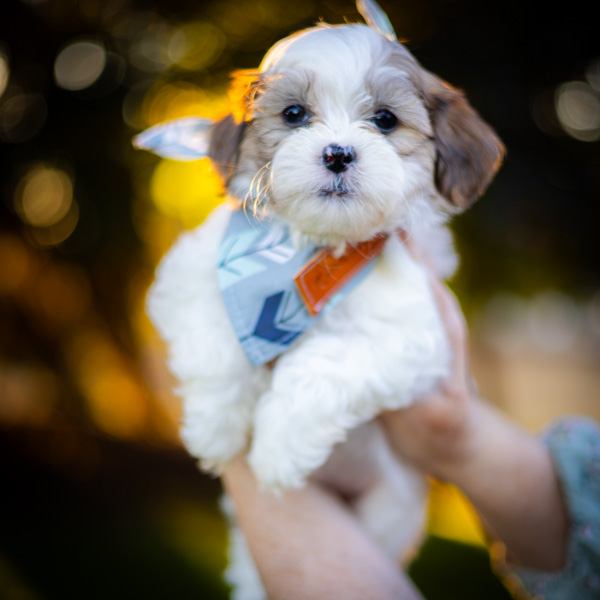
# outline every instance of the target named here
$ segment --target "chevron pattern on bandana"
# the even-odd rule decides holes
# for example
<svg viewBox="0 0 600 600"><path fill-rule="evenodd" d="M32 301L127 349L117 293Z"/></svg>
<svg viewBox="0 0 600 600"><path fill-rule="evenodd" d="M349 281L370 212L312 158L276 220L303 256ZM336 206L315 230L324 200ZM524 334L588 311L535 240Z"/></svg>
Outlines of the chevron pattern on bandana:
<svg viewBox="0 0 600 600"><path fill-rule="evenodd" d="M250 362L256 366L267 363L282 353L318 319L319 315L311 315L299 292L294 279L303 268L321 250L313 245L308 245L299 250L293 247L288 227L278 221L266 219L258 219L242 210L237 210L231 214L231 219L220 246L218 261L218 279L224 301L233 327ZM327 310L343 299L364 277L375 263L371 260L340 290L331 297L323 310Z"/></svg>

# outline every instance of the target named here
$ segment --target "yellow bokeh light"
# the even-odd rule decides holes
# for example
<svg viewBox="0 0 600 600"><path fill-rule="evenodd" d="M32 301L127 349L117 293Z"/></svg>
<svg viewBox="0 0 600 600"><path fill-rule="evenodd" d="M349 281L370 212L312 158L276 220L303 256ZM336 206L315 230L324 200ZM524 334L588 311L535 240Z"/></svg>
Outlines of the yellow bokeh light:
<svg viewBox="0 0 600 600"><path fill-rule="evenodd" d="M149 208L145 204L142 208L137 207L133 214L134 218L133 223L137 234L145 243L147 247L149 257L153 265L156 265L181 232L181 225L172 219L165 219L163 214L154 207ZM143 205L140 201L139 205Z"/></svg>
<svg viewBox="0 0 600 600"><path fill-rule="evenodd" d="M91 291L86 273L73 265L53 264L46 267L37 274L33 290L32 298L28 300L28 304L35 307L36 313L40 315L46 323L52 324L57 329L76 324L81 318L85 316L91 302Z"/></svg>
<svg viewBox="0 0 600 600"><path fill-rule="evenodd" d="M190 116L201 116L207 118L216 118L222 116L226 112L228 105L228 97L226 93L210 93L193 84L185 82L177 82L153 87L145 96L142 106L142 118L148 125L152 125L173 119Z"/></svg>
<svg viewBox="0 0 600 600"><path fill-rule="evenodd" d="M5 364L0 366L0 389L2 393L0 405L0 422L4 425L30 425L43 426L51 419L59 402L61 385L57 375L45 367L37 365L17 365Z"/></svg>
<svg viewBox="0 0 600 600"><path fill-rule="evenodd" d="M54 225L63 219L68 213L73 201L73 188L69 176L62 170L38 166L28 172L18 185L15 196L15 205L22 219L28 224L39 227L46 227Z"/></svg>
<svg viewBox="0 0 600 600"><path fill-rule="evenodd" d="M197 70L210 66L221 56L225 46L225 37L222 31L212 23L202 21L198 21L181 26L176 29L170 39L167 46L167 53L171 61L180 67L189 70Z"/></svg>
<svg viewBox="0 0 600 600"><path fill-rule="evenodd" d="M150 190L152 199L157 207L163 214L180 220L186 228L194 227L203 221L206 217L222 200L223 186L220 178L213 169L208 158L197 161L189 162L180 162L168 160L161 160L157 166L151 178Z"/></svg>
<svg viewBox="0 0 600 600"><path fill-rule="evenodd" d="M455 486L439 483L434 481L431 486L428 529L430 534L462 542L485 546L486 542L485 535L479 519L473 507L465 497Z"/></svg>
<svg viewBox="0 0 600 600"><path fill-rule="evenodd" d="M17 93L6 97L3 101L0 113L0 140L11 143L20 143L31 139L37 135L45 124L47 113L47 106L44 96L39 93Z"/></svg>
<svg viewBox="0 0 600 600"><path fill-rule="evenodd" d="M154 421L155 433L159 434L161 439L180 445L180 441L178 432L181 421L181 401L173 391L176 385L176 380L167 367L165 344L159 337L145 310L145 297L149 282L140 279L135 287L139 286L139 290L132 290L132 295L137 296L137 301L133 302L130 314L132 325L142 343L142 348L139 358L139 363L144 380L152 391L152 396L155 401L154 408L160 418ZM162 217L162 222L170 221Z"/></svg>
<svg viewBox="0 0 600 600"><path fill-rule="evenodd" d="M205 503L194 501L179 500L161 512L161 527L171 544L192 564L197 565L197 568L210 570L212 572L221 572L225 567L227 536L224 520L220 518L215 506ZM221 551L214 551L217 547Z"/></svg>
<svg viewBox="0 0 600 600"><path fill-rule="evenodd" d="M0 264L2 264L0 271L0 295L17 293L24 284L32 271L31 262L27 248L21 239L14 235L8 235L0 236Z"/></svg>
<svg viewBox="0 0 600 600"><path fill-rule="evenodd" d="M145 427L147 414L146 399L141 395L139 387L126 372L116 368L104 369L100 377L89 377L86 387L88 406L96 423L106 432L118 438L129 438L139 436Z"/></svg>
<svg viewBox="0 0 600 600"><path fill-rule="evenodd" d="M149 404L149 400L143 387L132 374L126 360L113 346L111 342L102 331L93 328L70 338L67 352L70 364L85 398L91 416L98 427L110 435L120 438L136 438L142 436L147 428Z"/></svg>
<svg viewBox="0 0 600 600"><path fill-rule="evenodd" d="M58 245L67 239L72 234L76 227L79 220L79 210L77 205L73 203L70 210L64 218L54 225L49 227L31 229L28 233L29 239L34 242L34 246L47 247Z"/></svg>

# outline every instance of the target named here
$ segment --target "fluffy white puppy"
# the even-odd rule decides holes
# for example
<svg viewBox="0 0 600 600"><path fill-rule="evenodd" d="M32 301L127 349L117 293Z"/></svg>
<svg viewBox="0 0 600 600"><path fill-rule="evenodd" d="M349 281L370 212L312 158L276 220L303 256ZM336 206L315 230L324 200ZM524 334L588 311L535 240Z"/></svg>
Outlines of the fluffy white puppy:
<svg viewBox="0 0 600 600"><path fill-rule="evenodd" d="M217 470L240 452L248 450L249 463L262 486L274 489L299 487L313 472L349 497L359 516L390 553L399 557L421 528L425 485L421 476L399 463L389 450L374 418L381 410L404 408L448 373L450 357L443 327L423 268L410 257L396 232L403 230L432 252L442 272L448 274L456 263L444 222L480 197L500 164L504 148L493 132L475 113L462 94L422 68L401 43L391 41L366 25L318 26L281 40L268 52L259 70L247 77L238 114L225 117L211 128L209 155L226 182L229 196L255 214L287 227L298 249L308 243L335 248L336 257L357 243L388 234L383 251L365 278L340 302L328 310L279 357L274 365L253 366L243 351L224 305L217 275L220 244L235 206L223 205L199 229L183 235L162 261L148 299L148 312L168 346L170 368L178 379L183 405L182 439L207 469ZM233 563L228 572L238 598L262 598L264 594L238 531L234 533Z"/></svg>

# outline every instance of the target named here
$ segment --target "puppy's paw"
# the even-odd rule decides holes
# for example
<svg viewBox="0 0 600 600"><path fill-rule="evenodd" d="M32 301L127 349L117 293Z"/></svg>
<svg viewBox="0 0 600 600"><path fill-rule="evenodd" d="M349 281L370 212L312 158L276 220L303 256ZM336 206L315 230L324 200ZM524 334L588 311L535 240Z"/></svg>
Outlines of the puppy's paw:
<svg viewBox="0 0 600 600"><path fill-rule="evenodd" d="M248 461L262 489L278 494L287 489L297 489L303 486L311 469L300 466L296 460L285 451L273 452L264 444L254 444L248 456Z"/></svg>
<svg viewBox="0 0 600 600"><path fill-rule="evenodd" d="M325 463L335 444L345 439L347 431L358 423L353 415L329 413L327 403L316 403L312 406L291 394L286 397L282 394L271 391L260 399L255 416L252 446L249 455L249 463L262 487L272 490L276 490L302 487L308 476Z"/></svg>
<svg viewBox="0 0 600 600"><path fill-rule="evenodd" d="M246 448L249 435L249 423L243 419L232 419L229 414L222 413L210 415L186 415L180 431L181 438L189 452L198 459L203 470L219 474L224 466L232 460L235 456Z"/></svg>

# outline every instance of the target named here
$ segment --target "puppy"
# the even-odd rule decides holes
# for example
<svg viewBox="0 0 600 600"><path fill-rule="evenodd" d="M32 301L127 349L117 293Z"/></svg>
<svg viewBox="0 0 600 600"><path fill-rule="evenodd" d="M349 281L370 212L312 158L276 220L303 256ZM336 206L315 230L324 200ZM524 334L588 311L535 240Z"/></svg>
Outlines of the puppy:
<svg viewBox="0 0 600 600"><path fill-rule="evenodd" d="M247 452L249 463L262 487L277 490L302 486L311 474L348 496L357 515L391 555L399 558L415 540L423 523L425 478L399 462L389 449L375 418L383 410L405 407L449 373L450 351L424 269L406 251L397 232L402 231L430 251L440 272L448 276L457 263L445 225L449 217L464 210L484 192L502 160L503 146L489 126L480 119L461 93L421 67L402 44L363 24L335 26L320 25L283 39L268 52L257 72L249 75L237 111L212 125L188 120L173 127L175 142L198 149L204 146L226 184L230 201L217 209L201 227L182 236L161 263L148 298L149 315L169 347L169 366L179 381L178 392L183 400L182 439L206 469L217 471L240 452ZM269 280L276 267L298 260L301 266L323 250L327 248L324 272L334 277L334 288L322 307L300 306L292 291L269 295L250 318L267 324L241 336L236 320L250 293L229 283L243 271ZM265 594L239 531L232 532L232 562L227 573L237 599L263 598ZM364 258L360 273L339 291L335 271L350 256ZM274 362L271 354L247 347L252 334L264 345L284 350ZM259 236L251 253L232 265L253 236ZM371 257L363 248L375 241L381 254ZM300 313L309 325L304 332L296 322ZM147 135L138 145L152 148Z"/></svg>

